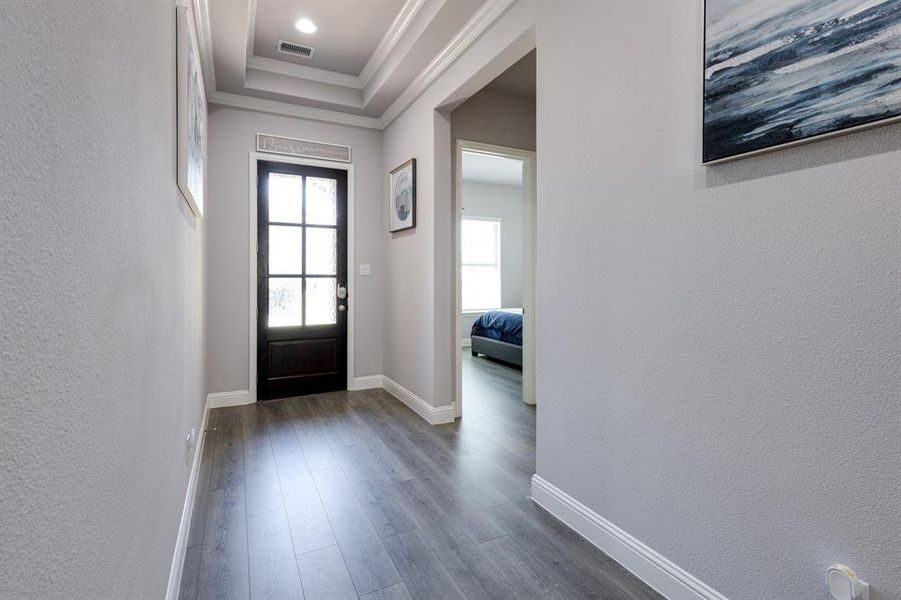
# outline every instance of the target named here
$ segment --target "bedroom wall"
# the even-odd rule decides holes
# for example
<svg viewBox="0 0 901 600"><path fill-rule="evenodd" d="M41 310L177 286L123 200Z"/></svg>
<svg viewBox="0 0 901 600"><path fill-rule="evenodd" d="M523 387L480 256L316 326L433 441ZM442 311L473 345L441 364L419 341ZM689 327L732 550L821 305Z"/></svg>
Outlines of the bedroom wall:
<svg viewBox="0 0 901 600"><path fill-rule="evenodd" d="M491 88L483 88L453 110L451 116L452 140L460 139L529 150L536 150L536 107L535 98L506 92Z"/></svg>
<svg viewBox="0 0 901 600"><path fill-rule="evenodd" d="M386 148L399 156L414 152L423 165L418 196L430 215L416 234L429 259L404 264L406 280L418 282L417 296L429 299L432 313L417 329L386 332L386 345L409 348L407 372L431 372L428 402L447 403L451 371L441 349L455 344L443 321L442 299L450 296L449 129L444 110L481 87L522 54L531 39L538 45L538 393L537 474L731 599L748 600L777 596L799 600L822 600L824 568L836 560L853 565L873 586L872 599L887 600L901 596L901 402L901 200L901 125L891 125L714 167L700 166L702 2L517 2L383 134Z"/></svg>
<svg viewBox="0 0 901 600"><path fill-rule="evenodd" d="M502 307L521 308L523 287L523 192L521 187L464 181L462 198L463 202L464 216L476 216L501 218L501 299Z"/></svg>
<svg viewBox="0 0 901 600"><path fill-rule="evenodd" d="M355 180L355 264L348 266L348 276L354 277L355 377L382 373L382 307L384 272L381 247L382 196L381 132L373 130L324 123L251 111L212 106L210 112L210 215L208 219L208 307L209 315L207 384L210 392L248 390L249 338L249 231L249 153L255 150L255 133L265 133L351 146ZM371 265L371 277L358 276L360 263Z"/></svg>
<svg viewBox="0 0 901 600"><path fill-rule="evenodd" d="M195 219L176 185L175 12L172 2L0 2L0 240L0 508L0 598L20 600L162 598L165 594L191 466L184 439L189 430L200 425L204 403L204 219Z"/></svg>
<svg viewBox="0 0 901 600"><path fill-rule="evenodd" d="M464 181L462 194L464 217L471 216L491 217L501 219L501 305L506 308L521 308L523 295L523 187L470 181ZM461 339L465 340L469 338L472 324L479 314L463 313L461 321Z"/></svg>

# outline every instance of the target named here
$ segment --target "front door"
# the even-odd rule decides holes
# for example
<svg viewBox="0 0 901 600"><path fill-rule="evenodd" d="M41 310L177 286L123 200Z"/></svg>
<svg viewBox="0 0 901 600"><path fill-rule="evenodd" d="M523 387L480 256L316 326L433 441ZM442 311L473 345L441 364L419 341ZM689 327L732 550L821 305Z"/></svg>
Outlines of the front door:
<svg viewBox="0 0 901 600"><path fill-rule="evenodd" d="M341 170L264 161L258 161L258 292L257 392L260 400L346 389L347 340L347 171Z"/></svg>

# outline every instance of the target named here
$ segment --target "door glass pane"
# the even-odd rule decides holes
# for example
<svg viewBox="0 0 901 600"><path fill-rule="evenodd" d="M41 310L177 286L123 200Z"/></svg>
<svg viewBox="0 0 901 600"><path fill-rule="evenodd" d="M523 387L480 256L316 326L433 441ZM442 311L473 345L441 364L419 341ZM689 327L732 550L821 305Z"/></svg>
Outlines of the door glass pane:
<svg viewBox="0 0 901 600"><path fill-rule="evenodd" d="M269 226L269 274L301 274L303 265L302 228L289 226Z"/></svg>
<svg viewBox="0 0 901 600"><path fill-rule="evenodd" d="M311 224L330 225L336 225L337 189L337 181L333 179L311 177L307 177L306 184L306 211L307 223Z"/></svg>
<svg viewBox="0 0 901 600"><path fill-rule="evenodd" d="M336 287L336 278L307 278L306 312L306 325L313 325L332 324L336 323L337 310Z"/></svg>
<svg viewBox="0 0 901 600"><path fill-rule="evenodd" d="M302 190L303 180L301 176L276 173L269 173L269 196L268 200L269 212L269 222L302 223Z"/></svg>
<svg viewBox="0 0 901 600"><path fill-rule="evenodd" d="M307 274L326 275L336 275L336 264L337 260L336 253L337 246L336 239L336 230L329 228L318 228L308 227L306 230Z"/></svg>
<svg viewBox="0 0 901 600"><path fill-rule="evenodd" d="M303 325L303 301L302 278L269 278L269 304L268 323L269 327L298 326Z"/></svg>

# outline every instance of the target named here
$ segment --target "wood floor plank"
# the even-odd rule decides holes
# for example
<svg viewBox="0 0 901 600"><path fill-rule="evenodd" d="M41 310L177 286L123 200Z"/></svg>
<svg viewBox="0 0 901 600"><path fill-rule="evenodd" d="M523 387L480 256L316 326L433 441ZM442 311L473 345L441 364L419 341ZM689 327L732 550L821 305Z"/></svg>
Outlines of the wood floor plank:
<svg viewBox="0 0 901 600"><path fill-rule="evenodd" d="M299 555L296 557L305 596L305 600L357 600L358 598L340 550L336 544L323 549Z"/></svg>
<svg viewBox="0 0 901 600"><path fill-rule="evenodd" d="M205 529L197 596L198 600L249 600L248 550L244 493L243 485L233 487L216 489L212 491Z"/></svg>
<svg viewBox="0 0 901 600"><path fill-rule="evenodd" d="M342 471L338 468L319 471L312 474L355 587L359 594L364 594L398 583L401 578L376 531L366 515L349 482Z"/></svg>
<svg viewBox="0 0 901 600"><path fill-rule="evenodd" d="M310 469L314 471L333 468L339 466L334 456L317 419L306 401L302 398L286 400L285 410L291 417L292 425Z"/></svg>
<svg viewBox="0 0 901 600"><path fill-rule="evenodd" d="M545 535L549 534L548 539L558 549L558 553L569 557L591 571L597 576L608 581L618 589L618 595L624 598L650 598L659 599L658 595L649 591L644 583L611 558L553 516L529 498L512 504L518 509L518 515L529 520L535 529L542 531ZM510 507L512 513L516 512Z"/></svg>
<svg viewBox="0 0 901 600"><path fill-rule="evenodd" d="M245 484L247 506L247 514L252 515L284 508L276 465L268 436L250 440L246 438L244 444Z"/></svg>
<svg viewBox="0 0 901 600"><path fill-rule="evenodd" d="M305 600L300 581L286 515L282 509L248 516L249 579L251 600L283 599L288 600Z"/></svg>
<svg viewBox="0 0 901 600"><path fill-rule="evenodd" d="M280 485L293 542L295 554L305 553L337 544L330 522L303 454L298 452L276 456L276 462Z"/></svg>
<svg viewBox="0 0 901 600"><path fill-rule="evenodd" d="M293 423L294 418L287 406L286 401L282 400L262 403L262 409L266 418L267 430L275 454L287 454L300 451L301 447Z"/></svg>
<svg viewBox="0 0 901 600"><path fill-rule="evenodd" d="M418 448L424 456L448 476L453 478L462 491L471 497L480 507L485 508L511 501L513 498L506 495L491 482L480 476L468 461L462 460L444 446L435 442L433 438L417 432L408 433L377 404L375 390L367 390L363 396L354 396L348 402L359 419L367 426L391 449Z"/></svg>
<svg viewBox="0 0 901 600"><path fill-rule="evenodd" d="M413 520L402 504L398 501L396 493L390 484L371 483L367 478L357 478L347 475L352 487L362 507L373 526L380 537L387 537L416 527Z"/></svg>
<svg viewBox="0 0 901 600"><path fill-rule="evenodd" d="M250 404L242 407L242 421L243 435L245 443L250 439L268 437L268 425L266 415L266 411L262 409L255 404Z"/></svg>
<svg viewBox="0 0 901 600"><path fill-rule="evenodd" d="M209 431L201 434L204 438L197 478L196 493L192 510L192 519L187 544L188 548L202 544L207 512L209 508L212 485L212 474L213 460L216 444L216 431Z"/></svg>
<svg viewBox="0 0 901 600"><path fill-rule="evenodd" d="M317 419L321 424L326 440L332 448L353 444L353 439L345 428L340 413L340 408L343 404L332 395L324 395L311 396L307 398L308 405Z"/></svg>
<svg viewBox="0 0 901 600"><path fill-rule="evenodd" d="M213 489L221 489L244 484L243 435L243 418L240 411L241 407L229 407L220 409L219 422L217 426L216 445L212 470L212 483Z"/></svg>
<svg viewBox="0 0 901 600"><path fill-rule="evenodd" d="M510 537L526 549L535 559L540 568L533 567L542 579L549 583L556 582L565 586L576 598L585 600L615 598L626 600L661 600L660 596L642 584L624 579L618 570L605 568L600 554L588 564L583 563L580 556L568 545L560 541L553 532L540 526L513 504L505 504L486 510L494 515L507 531Z"/></svg>
<svg viewBox="0 0 901 600"><path fill-rule="evenodd" d="M386 539L384 544L401 573L410 594L414 600L463 600L465 597L433 551L422 538L418 530L411 530Z"/></svg>
<svg viewBox="0 0 901 600"><path fill-rule="evenodd" d="M372 469L376 469L390 482L402 481L413 477L392 450L360 416L348 406L344 406L344 410L340 414L346 430L351 437L354 446L366 453L367 461ZM409 443L401 447L410 447L413 445Z"/></svg>
<svg viewBox="0 0 901 600"><path fill-rule="evenodd" d="M517 596L504 577L488 562L481 549L474 544L456 516L445 512L415 479L395 484L400 498L413 514L421 536L436 554L459 588L469 600L516 600Z"/></svg>
<svg viewBox="0 0 901 600"><path fill-rule="evenodd" d="M493 481L486 478L476 470L471 462L461 459L450 452L442 445L435 442L433 438L417 434L411 434L408 438L422 454L448 477L452 477L460 489L470 497L482 508L487 508L511 501L515 497L519 497L520 487L511 497L506 493L503 485L499 486Z"/></svg>
<svg viewBox="0 0 901 600"><path fill-rule="evenodd" d="M453 515L459 521L460 525L471 537L472 541L476 543L497 537L505 533L494 520L484 513L477 503L460 490L451 479L442 473L421 455L418 450L400 449L395 451L414 475L416 482L425 488L446 513Z"/></svg>
<svg viewBox="0 0 901 600"><path fill-rule="evenodd" d="M197 590L200 573L202 557L202 546L197 545L186 548L186 551L179 591L178 600L195 600L197 596Z"/></svg>
<svg viewBox="0 0 901 600"><path fill-rule="evenodd" d="M533 598L543 600L574 600L574 596L560 583L554 580L549 583L544 581L530 565L536 565L536 560L507 535L484 542L479 545L488 561L504 576L519 598Z"/></svg>
<svg viewBox="0 0 901 600"><path fill-rule="evenodd" d="M412 600L412 598L404 583L399 583L392 586L371 593L361 597L361 600Z"/></svg>
<svg viewBox="0 0 901 600"><path fill-rule="evenodd" d="M353 411L382 441L389 448L409 447L412 443L407 436L408 431L388 417L380 406L375 402L376 390L366 390L357 395L349 395L348 404Z"/></svg>

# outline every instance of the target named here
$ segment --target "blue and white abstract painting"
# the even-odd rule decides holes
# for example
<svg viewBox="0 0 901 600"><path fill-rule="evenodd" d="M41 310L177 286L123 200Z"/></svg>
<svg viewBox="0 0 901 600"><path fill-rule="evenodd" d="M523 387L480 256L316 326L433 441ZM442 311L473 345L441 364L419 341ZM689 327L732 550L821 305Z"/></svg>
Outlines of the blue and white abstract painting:
<svg viewBox="0 0 901 600"><path fill-rule="evenodd" d="M706 163L895 118L901 116L901 0L706 0L705 34L703 159Z"/></svg>

